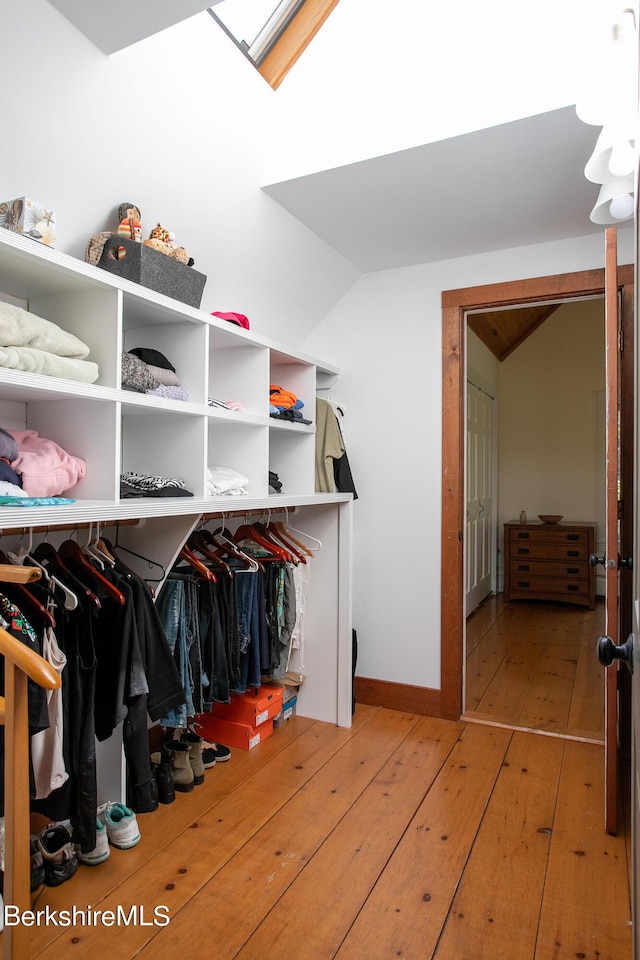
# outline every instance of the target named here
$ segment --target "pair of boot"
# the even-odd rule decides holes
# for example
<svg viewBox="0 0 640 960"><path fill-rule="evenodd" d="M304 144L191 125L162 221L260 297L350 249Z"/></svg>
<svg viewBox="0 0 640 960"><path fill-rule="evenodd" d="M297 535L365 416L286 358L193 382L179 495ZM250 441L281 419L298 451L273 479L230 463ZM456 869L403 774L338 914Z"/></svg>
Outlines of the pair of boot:
<svg viewBox="0 0 640 960"><path fill-rule="evenodd" d="M152 754L151 759L155 766L154 771L158 785L158 800L163 803L171 803L175 798L175 791L190 792L195 786L204 783L204 765L202 757L202 738L190 731L175 730L173 739L165 743L160 753Z"/></svg>

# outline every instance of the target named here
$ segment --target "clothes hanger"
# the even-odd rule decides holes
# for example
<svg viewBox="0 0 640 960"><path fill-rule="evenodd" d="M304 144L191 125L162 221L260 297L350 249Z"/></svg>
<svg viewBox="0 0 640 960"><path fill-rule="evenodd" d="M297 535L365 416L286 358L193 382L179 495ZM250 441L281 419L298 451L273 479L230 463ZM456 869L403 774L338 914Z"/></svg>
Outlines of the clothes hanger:
<svg viewBox="0 0 640 960"><path fill-rule="evenodd" d="M108 539L103 536L101 541L110 553L127 569L129 569L123 562L120 556L120 552L124 552L141 560L148 564L150 569L155 568L161 570L161 576L156 578L152 578L147 575L143 578L150 583L161 582L166 578L166 569L162 564L132 550L118 543L119 528L117 526L116 531L116 541L114 546ZM130 572L135 574L135 570Z"/></svg>
<svg viewBox="0 0 640 960"><path fill-rule="evenodd" d="M51 572L41 563L33 557L29 552L24 558L23 565L37 567L42 571L42 577L45 582L54 586L62 593L64 606L67 611L71 611L77 608L78 604L78 597L70 588Z"/></svg>
<svg viewBox="0 0 640 960"><path fill-rule="evenodd" d="M293 551L286 545L276 538L274 531L270 530L269 525L262 522L257 522L253 525L257 532L278 550L284 551L287 557L286 562L296 565L300 562L300 558L297 552Z"/></svg>
<svg viewBox="0 0 640 960"><path fill-rule="evenodd" d="M278 535L286 542L288 541L293 544L301 551L304 556L313 558L314 554L312 550L291 534L290 529L281 521L276 521L272 524Z"/></svg>
<svg viewBox="0 0 640 960"><path fill-rule="evenodd" d="M198 559L190 548L185 545L180 552L180 556L185 560L206 579L216 583L217 579L212 570L206 566Z"/></svg>
<svg viewBox="0 0 640 960"><path fill-rule="evenodd" d="M205 539L205 540L221 549L223 553L231 556L239 560L245 564L244 568L234 568L234 573L240 574L245 573L253 573L264 569L256 559L242 550L233 540L224 533L224 514L223 517L223 526L213 532L204 526L200 531Z"/></svg>
<svg viewBox="0 0 640 960"><path fill-rule="evenodd" d="M248 540L263 548L267 552L268 556L260 556L260 562L278 560L282 562L289 562L289 554L282 548L278 547L263 537L253 524L243 524L234 532L234 540L238 544Z"/></svg>
<svg viewBox="0 0 640 960"><path fill-rule="evenodd" d="M56 624L55 618L49 609L28 589L26 584L12 583L2 583L0 591L19 607L28 620L36 618L45 626L55 628ZM4 552L0 550L0 563L9 564L10 560Z"/></svg>
<svg viewBox="0 0 640 960"><path fill-rule="evenodd" d="M50 574L55 576L76 594L76 598L83 597L97 610L101 609L101 603L99 597L68 568L54 547L46 539L35 546L31 554L32 558Z"/></svg>
<svg viewBox="0 0 640 960"><path fill-rule="evenodd" d="M322 549L322 542L318 539L310 535L303 531L297 529L289 524L288 515L288 508L285 507L285 523L284 525L288 535L293 534L297 534L316 545L312 548L318 551ZM299 545L306 549L303 544ZM292 539L296 539L292 537Z"/></svg>
<svg viewBox="0 0 640 960"><path fill-rule="evenodd" d="M307 563L307 556L298 546L294 546L292 542L288 540L284 534L269 517L266 527L271 537L276 539L276 541L282 544L295 558L296 563Z"/></svg>
<svg viewBox="0 0 640 960"><path fill-rule="evenodd" d="M92 524L90 522L89 529L89 538L87 543L84 548L85 551L89 557L93 557L103 570L106 565L112 568L115 568L115 559L99 548L100 536L100 524L96 523L96 535L92 541L91 536Z"/></svg>
<svg viewBox="0 0 640 960"><path fill-rule="evenodd" d="M120 605L125 605L126 601L124 596L90 561L78 543L72 539L68 539L61 544L57 551L58 555L77 575L80 580L88 580L92 586L98 586Z"/></svg>
<svg viewBox="0 0 640 960"><path fill-rule="evenodd" d="M189 537L187 541L187 546L194 552L199 552L204 557L216 566L219 570L223 570L231 576L233 576L233 571L231 567L223 558L220 553L209 549L201 531L194 531Z"/></svg>

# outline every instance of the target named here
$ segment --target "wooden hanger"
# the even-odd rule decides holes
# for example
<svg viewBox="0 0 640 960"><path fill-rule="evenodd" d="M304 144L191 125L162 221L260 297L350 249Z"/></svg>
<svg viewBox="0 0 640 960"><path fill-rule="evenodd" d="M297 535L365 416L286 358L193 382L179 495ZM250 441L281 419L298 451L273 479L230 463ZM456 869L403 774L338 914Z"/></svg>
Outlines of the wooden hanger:
<svg viewBox="0 0 640 960"><path fill-rule="evenodd" d="M29 621L33 616L41 623L52 628L56 627L56 621L51 611L30 591L25 583L14 582L6 584L5 588L0 590L13 602L19 607ZM4 552L0 551L0 563L10 566L8 558Z"/></svg>
<svg viewBox="0 0 640 960"><path fill-rule="evenodd" d="M238 544L248 540L253 542L267 551L268 556L260 556L260 562L278 560L282 562L288 562L290 556L283 548L279 547L263 537L253 524L243 524L234 532L234 540Z"/></svg>
<svg viewBox="0 0 640 960"><path fill-rule="evenodd" d="M35 546L31 555L49 574L53 574L62 581L79 597L83 597L97 610L102 609L99 597L68 568L60 557L52 544L45 540Z"/></svg>
<svg viewBox="0 0 640 960"><path fill-rule="evenodd" d="M296 565L300 562L300 558L298 554L287 545L282 543L277 537L276 533L268 525L262 522L258 522L253 525L260 535L264 537L267 541L280 551L284 551L287 557L286 562Z"/></svg>
<svg viewBox="0 0 640 960"><path fill-rule="evenodd" d="M185 545L180 552L180 556L185 560L206 579L217 583L217 578L211 569L206 566L198 559L190 548Z"/></svg>
<svg viewBox="0 0 640 960"><path fill-rule="evenodd" d="M76 541L68 539L61 544L57 551L58 556L75 572L80 580L89 580L90 584L101 588L113 599L121 605L125 605L126 598L90 561Z"/></svg>
<svg viewBox="0 0 640 960"><path fill-rule="evenodd" d="M306 555L293 545L269 519L266 528L270 537L285 547L292 555L295 559L296 566L299 563L306 563L307 559Z"/></svg>
<svg viewBox="0 0 640 960"><path fill-rule="evenodd" d="M233 576L233 571L230 565L225 561L221 555L220 547L215 551L210 549L201 531L194 531L187 540L187 546L194 552L198 552L218 568Z"/></svg>
<svg viewBox="0 0 640 960"><path fill-rule="evenodd" d="M278 531L279 535L294 544L309 557L313 558L314 554L312 550L299 540L292 534L291 529L286 524L281 521L277 521L273 523L274 528Z"/></svg>
<svg viewBox="0 0 640 960"><path fill-rule="evenodd" d="M201 532L205 539L209 538L209 542L216 545L225 555L229 555L242 562L245 567L233 570L236 573L253 573L264 569L260 564L258 560L245 552L229 537L224 532L224 526L212 532L204 527Z"/></svg>

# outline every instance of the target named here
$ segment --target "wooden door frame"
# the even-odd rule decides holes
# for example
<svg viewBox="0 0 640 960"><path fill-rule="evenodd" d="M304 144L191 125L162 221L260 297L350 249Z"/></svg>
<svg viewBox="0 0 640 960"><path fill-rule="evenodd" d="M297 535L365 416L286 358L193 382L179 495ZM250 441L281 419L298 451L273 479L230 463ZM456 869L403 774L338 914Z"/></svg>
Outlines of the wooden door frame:
<svg viewBox="0 0 640 960"><path fill-rule="evenodd" d="M489 310L512 305L577 298L603 297L605 292L604 269L593 270L442 291L442 518L441 541L441 687L440 707L441 717L457 720L462 714L463 698L464 632L464 569L463 560L464 512L464 470L466 359L466 314L471 310ZM623 316L631 316L633 300L633 266L625 265L618 269L618 278L623 297ZM633 383L631 378L622 394L632 403Z"/></svg>

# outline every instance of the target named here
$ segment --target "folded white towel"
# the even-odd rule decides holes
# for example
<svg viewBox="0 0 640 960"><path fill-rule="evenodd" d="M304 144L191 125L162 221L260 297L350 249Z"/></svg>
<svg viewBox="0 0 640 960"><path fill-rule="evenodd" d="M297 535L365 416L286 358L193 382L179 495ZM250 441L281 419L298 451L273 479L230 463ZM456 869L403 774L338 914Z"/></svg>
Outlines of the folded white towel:
<svg viewBox="0 0 640 960"><path fill-rule="evenodd" d="M91 361L56 355L42 350L26 347L0 346L0 366L23 371L57 377L89 383L93 383L99 378L99 368L97 364Z"/></svg>
<svg viewBox="0 0 640 960"><path fill-rule="evenodd" d="M78 359L85 359L90 351L88 346L75 335L64 330L56 324L27 311L15 305L0 301L0 346L27 346L60 356Z"/></svg>

